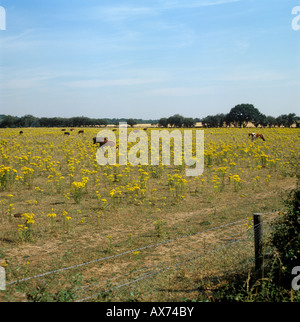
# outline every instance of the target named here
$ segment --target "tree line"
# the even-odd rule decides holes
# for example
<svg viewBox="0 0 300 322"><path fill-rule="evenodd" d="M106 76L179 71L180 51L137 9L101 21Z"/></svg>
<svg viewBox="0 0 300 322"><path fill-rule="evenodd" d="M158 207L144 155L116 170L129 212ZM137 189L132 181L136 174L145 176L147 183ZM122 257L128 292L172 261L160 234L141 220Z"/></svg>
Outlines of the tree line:
<svg viewBox="0 0 300 322"><path fill-rule="evenodd" d="M157 124L158 120L129 119L123 118L91 118L83 116L72 117L68 118L58 117L43 117L39 118L32 115L25 115L21 117L6 115L1 114L0 117L0 128L42 127L70 127L97 126L107 126L108 124L119 125L120 122L126 122L132 126L136 124L146 124L144 123Z"/></svg>
<svg viewBox="0 0 300 322"><path fill-rule="evenodd" d="M248 124L251 123L256 127L260 126L263 127L282 127L290 127L296 123L296 127L300 127L300 117L295 114L296 113L283 114L277 117L267 116L262 113L256 108L251 104L239 104L232 108L228 114L223 114L209 115L201 119L186 118L178 114L176 114L168 118L161 118L158 123L159 126L164 127L194 127L196 124L196 122L201 122L203 127L207 128L212 127L228 127L232 126L237 127L247 127Z"/></svg>
<svg viewBox="0 0 300 322"><path fill-rule="evenodd" d="M296 123L296 127L300 127L300 117L295 115L295 113L283 114L277 117L267 116L262 113L251 104L239 104L232 108L229 113L223 114L209 115L203 118L194 118L184 117L178 114L168 117L164 117L158 120L152 120L117 118L92 118L81 116L67 118L59 117L43 117L39 118L32 115L25 115L21 117L0 114L0 128L38 127L71 127L94 126L107 126L108 124L119 125L120 122L127 122L128 125L133 126L137 124L156 124L160 127L174 127L178 128L182 127L187 128L195 127L197 122L202 122L202 126L206 128L213 127L227 127L231 126L238 127L246 127L250 122L256 127L260 126L263 127L290 127Z"/></svg>

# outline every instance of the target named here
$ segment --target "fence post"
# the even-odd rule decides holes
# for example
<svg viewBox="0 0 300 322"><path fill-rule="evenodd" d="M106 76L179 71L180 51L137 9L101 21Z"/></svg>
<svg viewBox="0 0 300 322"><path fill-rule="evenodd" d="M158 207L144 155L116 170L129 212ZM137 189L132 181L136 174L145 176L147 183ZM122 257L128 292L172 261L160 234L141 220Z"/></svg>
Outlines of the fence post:
<svg viewBox="0 0 300 322"><path fill-rule="evenodd" d="M254 236L255 256L255 268L257 271L262 269L262 250L263 249L262 244L262 214L256 213L253 216L254 232Z"/></svg>

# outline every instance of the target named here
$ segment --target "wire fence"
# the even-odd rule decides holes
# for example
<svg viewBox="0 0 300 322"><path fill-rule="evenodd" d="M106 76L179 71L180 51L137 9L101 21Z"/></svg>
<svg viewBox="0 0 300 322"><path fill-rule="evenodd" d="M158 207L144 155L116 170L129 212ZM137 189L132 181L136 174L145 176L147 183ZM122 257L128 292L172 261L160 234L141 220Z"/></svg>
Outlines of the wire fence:
<svg viewBox="0 0 300 322"><path fill-rule="evenodd" d="M23 282L53 274L73 269L103 261L113 259L122 256L145 250L151 248L166 244L183 239L188 237L195 236L201 234L207 233L211 231L223 228L238 223L246 221L244 220L241 220L234 222L220 226L208 229L203 231L185 235L173 239L167 240L157 243L126 251L118 254L108 256L90 261L78 264L63 268L50 271L21 279L10 282L5 285L10 285Z"/></svg>
<svg viewBox="0 0 300 322"><path fill-rule="evenodd" d="M273 211L259 215L263 220L253 224L246 219L239 220L212 228L147 245L74 265L14 280L6 283L7 288L26 283L28 288L42 285L46 288L51 288L54 282L56 290L72 287L72 293L77 294L72 298L78 302L101 299L106 294L130 287L140 282L152 279L160 274L172 271L192 263L197 263L193 266L204 276L221 270L223 272L234 270L239 266L248 267L261 261L260 257L264 255L263 249L266 245L265 241L270 231L270 225L279 211ZM70 282L70 271L75 271L81 275L85 275L85 279L76 287ZM64 276L57 277L58 273Z"/></svg>

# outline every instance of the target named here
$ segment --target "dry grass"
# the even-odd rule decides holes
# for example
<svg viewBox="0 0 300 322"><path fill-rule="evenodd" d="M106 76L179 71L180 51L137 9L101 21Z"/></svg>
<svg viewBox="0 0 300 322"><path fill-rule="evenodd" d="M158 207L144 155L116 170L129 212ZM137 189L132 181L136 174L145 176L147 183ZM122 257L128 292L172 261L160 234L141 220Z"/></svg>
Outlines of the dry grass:
<svg viewBox="0 0 300 322"><path fill-rule="evenodd" d="M133 280L144 272L150 274L152 265L157 271L174 266L152 279L148 279L101 295L90 300L136 300L143 301L192 300L203 296L211 300L208 284L203 283L209 278L222 281L222 272L235 267L252 256L252 243L242 247L237 245L222 251L209 259L204 256L179 266L180 261L189 260L187 254L193 252L190 258L199 256L203 250L209 251L214 244L226 236L226 232L218 230L179 239L178 237L203 231L242 219L244 228L254 212L265 212L282 207L281 200L296 182L292 172L299 163L299 129L263 129L267 142L257 141L253 143L247 139L247 129L211 129L205 131L205 172L198 178L185 178L183 167L154 168L150 166L136 167L100 167L95 160L96 147L92 145L91 138L99 130L88 128L82 137L75 131L67 138L57 129L23 129L25 136L18 136L18 130L1 129L1 155L4 166L14 169L19 177L11 180L0 192L1 209L0 262L6 269L8 282L42 273L108 257L149 245L174 240L155 247L144 249L139 252L96 262L21 284L8 286L8 292L0 292L0 300L24 300L28 294L53 294L80 284L79 290L90 290L80 298L126 283L127 273ZM76 203L69 193L72 181L84 182L84 177L89 177L80 201ZM20 214L33 213L35 222L29 227L31 234L21 238L20 225L26 225ZM33 169L32 181L25 181L24 166ZM170 186L170 176L179 175L179 185ZM76 274L81 274L81 283L72 281ZM115 198L111 190L120 191L120 198ZM222 168L226 169L222 183ZM57 214L53 218L46 216L52 213ZM81 287L91 283L89 288ZM66 216L72 217L66 222Z"/></svg>

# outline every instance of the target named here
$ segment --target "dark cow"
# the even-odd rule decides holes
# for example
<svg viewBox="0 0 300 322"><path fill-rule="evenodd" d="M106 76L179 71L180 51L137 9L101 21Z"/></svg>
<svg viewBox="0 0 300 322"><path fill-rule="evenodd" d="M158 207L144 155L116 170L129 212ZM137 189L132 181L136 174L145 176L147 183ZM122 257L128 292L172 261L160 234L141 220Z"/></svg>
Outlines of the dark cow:
<svg viewBox="0 0 300 322"><path fill-rule="evenodd" d="M107 147L108 146L112 146L111 147L115 146L115 143L111 141L108 141L108 139L106 136L105 138L101 137L93 137L93 144L97 144L98 143L101 148L105 143Z"/></svg>
<svg viewBox="0 0 300 322"><path fill-rule="evenodd" d="M64 132L64 135L70 135L70 133L68 132Z"/></svg>
<svg viewBox="0 0 300 322"><path fill-rule="evenodd" d="M22 135L23 133L22 129L19 133L19 135Z"/></svg>
<svg viewBox="0 0 300 322"><path fill-rule="evenodd" d="M83 134L84 132L84 130L80 130L79 129L78 134Z"/></svg>

